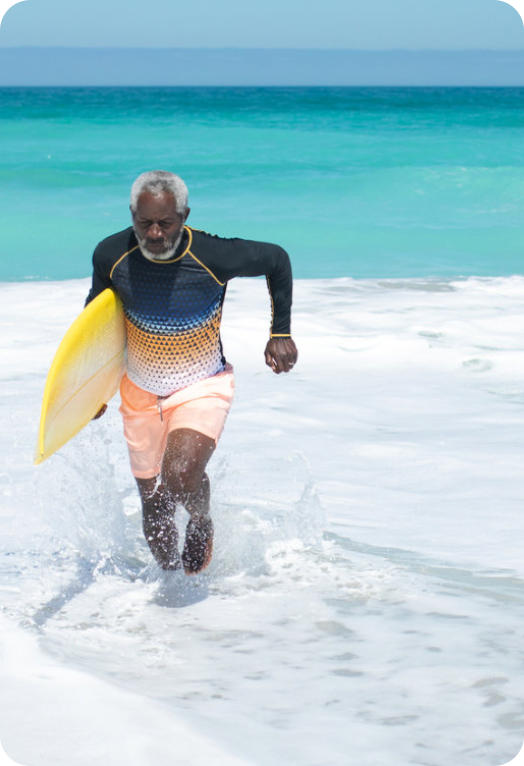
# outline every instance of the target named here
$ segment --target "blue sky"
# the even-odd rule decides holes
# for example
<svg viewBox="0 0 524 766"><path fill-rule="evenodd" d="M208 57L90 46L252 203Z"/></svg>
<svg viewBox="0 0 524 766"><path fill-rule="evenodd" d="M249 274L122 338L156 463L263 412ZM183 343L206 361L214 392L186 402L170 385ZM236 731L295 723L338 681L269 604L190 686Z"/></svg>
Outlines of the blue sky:
<svg viewBox="0 0 524 766"><path fill-rule="evenodd" d="M524 45L524 28L517 12L508 5L494 0L322 0L308 4L301 0L186 0L182 3L175 0L92 0L84 3L73 0L26 0L8 11L0 28L0 46L42 45L47 46L176 47L219 47L397 49L522 49Z"/></svg>

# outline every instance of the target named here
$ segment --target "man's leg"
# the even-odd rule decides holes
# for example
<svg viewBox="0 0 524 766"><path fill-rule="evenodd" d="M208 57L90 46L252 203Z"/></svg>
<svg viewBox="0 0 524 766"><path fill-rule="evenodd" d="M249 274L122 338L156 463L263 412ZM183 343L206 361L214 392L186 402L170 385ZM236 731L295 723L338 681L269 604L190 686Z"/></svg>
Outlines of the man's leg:
<svg viewBox="0 0 524 766"><path fill-rule="evenodd" d="M175 515L176 503L166 487L158 483L158 477L147 479L136 479L142 501L143 519L143 529L146 540L157 563L165 570L172 570L181 568L180 556L178 550L178 536L175 521Z"/></svg>
<svg viewBox="0 0 524 766"><path fill-rule="evenodd" d="M182 557L184 568L187 574L197 573L207 566L211 560L213 537L213 525L209 514L210 502L210 485L205 469L209 460L215 449L215 440L197 431L186 428L179 428L169 434L163 459L161 476L163 484L174 501L183 505L191 517L186 530L186 537Z"/></svg>

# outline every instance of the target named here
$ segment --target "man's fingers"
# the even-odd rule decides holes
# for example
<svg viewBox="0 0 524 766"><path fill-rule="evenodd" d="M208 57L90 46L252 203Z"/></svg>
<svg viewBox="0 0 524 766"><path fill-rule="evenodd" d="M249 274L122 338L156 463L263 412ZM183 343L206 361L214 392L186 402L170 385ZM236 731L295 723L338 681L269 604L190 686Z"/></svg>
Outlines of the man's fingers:
<svg viewBox="0 0 524 766"><path fill-rule="evenodd" d="M274 372L278 374L282 372L289 372L294 366L296 362L298 354L294 341L290 338L271 338L267 345L265 352L266 364L271 367Z"/></svg>
<svg viewBox="0 0 524 766"><path fill-rule="evenodd" d="M280 372L277 368L277 362L271 354L266 349L265 356L266 365L270 367L275 372Z"/></svg>
<svg viewBox="0 0 524 766"><path fill-rule="evenodd" d="M104 414L107 409L107 404L103 404L102 406L92 419L95 420L99 418Z"/></svg>

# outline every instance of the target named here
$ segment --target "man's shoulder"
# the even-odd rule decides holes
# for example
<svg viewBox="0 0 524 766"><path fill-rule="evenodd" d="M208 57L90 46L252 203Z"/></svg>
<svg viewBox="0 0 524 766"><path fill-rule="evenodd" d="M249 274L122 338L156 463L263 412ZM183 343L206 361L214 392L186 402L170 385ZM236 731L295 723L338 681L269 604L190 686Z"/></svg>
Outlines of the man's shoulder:
<svg viewBox="0 0 524 766"><path fill-rule="evenodd" d="M192 243L195 247L199 244L207 246L212 250L230 250L238 248L256 248L260 247L274 249L272 250L285 252L281 246L270 242L259 240L254 240L236 236L232 237L212 234L207 231L187 226L191 230L192 239Z"/></svg>
<svg viewBox="0 0 524 766"><path fill-rule="evenodd" d="M202 229L195 228L191 226L187 226L185 227L191 231L192 244L208 244L212 246L214 242L215 243L231 241L226 238L220 236L215 234L212 234Z"/></svg>
<svg viewBox="0 0 524 766"><path fill-rule="evenodd" d="M110 257L114 256L119 257L137 244L135 235L132 226L105 238L99 242L95 249L95 255L99 257Z"/></svg>
<svg viewBox="0 0 524 766"><path fill-rule="evenodd" d="M191 234L189 249L204 256L221 259L222 257L226 257L238 249L243 247L247 244L251 244L251 241L237 237L231 237L219 235L200 229L187 226Z"/></svg>

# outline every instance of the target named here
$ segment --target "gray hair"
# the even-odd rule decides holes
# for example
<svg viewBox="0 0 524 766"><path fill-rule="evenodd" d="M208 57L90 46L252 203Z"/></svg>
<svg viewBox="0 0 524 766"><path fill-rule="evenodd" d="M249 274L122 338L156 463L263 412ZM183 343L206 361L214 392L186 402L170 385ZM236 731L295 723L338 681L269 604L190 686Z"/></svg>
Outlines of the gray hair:
<svg viewBox="0 0 524 766"><path fill-rule="evenodd" d="M132 185L130 196L130 206L133 213L136 211L138 199L141 194L146 191L150 192L155 195L165 192L171 193L175 200L177 213L182 214L187 210L188 204L188 190L186 185L180 177L171 172L159 170L145 172L138 176Z"/></svg>

